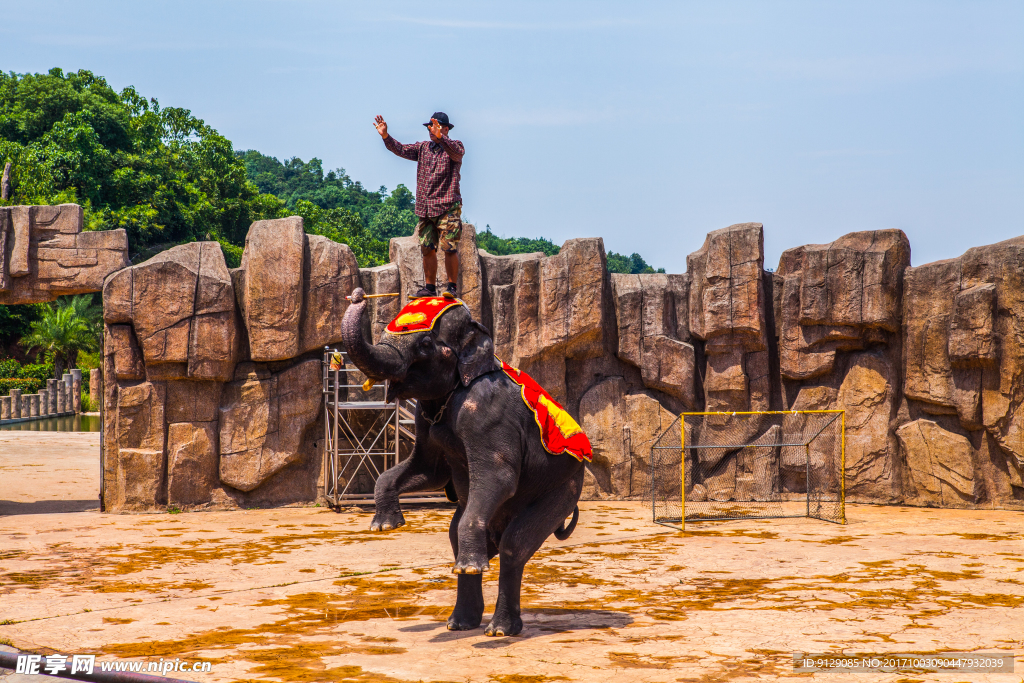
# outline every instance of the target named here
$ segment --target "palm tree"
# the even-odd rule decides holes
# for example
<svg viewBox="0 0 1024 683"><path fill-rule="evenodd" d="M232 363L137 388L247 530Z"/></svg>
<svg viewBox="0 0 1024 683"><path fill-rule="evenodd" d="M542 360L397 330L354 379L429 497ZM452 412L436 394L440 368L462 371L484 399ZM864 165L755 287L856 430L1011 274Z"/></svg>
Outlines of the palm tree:
<svg viewBox="0 0 1024 683"><path fill-rule="evenodd" d="M102 305L95 303L94 294L83 294L70 297L61 297L58 301L58 306L69 306L74 308L78 317L84 320L94 336L96 341L97 349L103 332ZM88 351L96 349L84 348Z"/></svg>
<svg viewBox="0 0 1024 683"><path fill-rule="evenodd" d="M31 323L30 332L18 343L29 349L42 349L47 357L52 357L56 378L60 378L66 368L76 367L79 350L92 351L99 349L98 324L100 319L97 306L92 303L92 295L78 295L59 300L56 306L45 307L40 318Z"/></svg>

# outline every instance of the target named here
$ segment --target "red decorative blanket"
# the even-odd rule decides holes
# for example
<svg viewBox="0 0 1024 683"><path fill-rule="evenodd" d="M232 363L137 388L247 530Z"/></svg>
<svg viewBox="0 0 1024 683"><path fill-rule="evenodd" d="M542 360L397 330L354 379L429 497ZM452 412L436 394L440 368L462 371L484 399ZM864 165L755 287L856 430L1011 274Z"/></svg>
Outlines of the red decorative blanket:
<svg viewBox="0 0 1024 683"><path fill-rule="evenodd" d="M521 387L521 397L533 414L540 431L541 440L544 447L551 454L567 453L578 460L590 462L592 458L592 449L588 438L579 425L563 407L559 404L534 380L528 375L500 360L502 369L512 380Z"/></svg>

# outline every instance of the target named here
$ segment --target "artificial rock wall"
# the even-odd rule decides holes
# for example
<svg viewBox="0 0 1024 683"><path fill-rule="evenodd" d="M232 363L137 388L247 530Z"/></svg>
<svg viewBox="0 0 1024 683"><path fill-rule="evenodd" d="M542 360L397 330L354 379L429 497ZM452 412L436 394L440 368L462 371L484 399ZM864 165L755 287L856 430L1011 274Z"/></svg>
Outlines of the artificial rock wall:
<svg viewBox="0 0 1024 683"><path fill-rule="evenodd" d="M499 257L477 249L473 227L467 224L461 242L460 294L475 316L493 332L497 356L531 373L580 421L595 446L584 495L597 499L639 496L646 481L651 443L684 410L847 409L847 490L850 500L949 506L1023 506L1024 334L1017 315L1024 292L1024 238L972 250L959 259L910 268L910 244L900 230L853 233L830 243L786 250L776 273L764 270L762 225L747 222L710 233L701 249L688 257L686 274L609 275L600 238L569 240L555 257L538 253ZM240 269L228 270L216 242L186 244L113 274L105 281L104 502L108 511L279 504L317 500L321 485L320 353L324 345L337 345L347 295L358 285L370 293L400 293L399 297L370 300L371 328L376 339L423 279L416 238L392 239L389 265L359 269L349 247L304 233L300 218L253 223Z"/></svg>
<svg viewBox="0 0 1024 683"><path fill-rule="evenodd" d="M105 276L129 265L127 237L124 230L83 232L83 209L75 203L53 206L20 206L0 207L0 305L34 303L53 301L57 296L101 291Z"/></svg>
<svg viewBox="0 0 1024 683"><path fill-rule="evenodd" d="M18 206L0 207L0 305L50 302L62 295L81 294L100 291L107 276L129 265L127 236L124 230L83 232L83 209L75 203L53 206ZM20 390L12 390L11 395L0 397L0 420L21 420L79 412L81 405L80 394L81 372L76 369L64 374L63 380L49 379L46 388L37 394L21 395Z"/></svg>

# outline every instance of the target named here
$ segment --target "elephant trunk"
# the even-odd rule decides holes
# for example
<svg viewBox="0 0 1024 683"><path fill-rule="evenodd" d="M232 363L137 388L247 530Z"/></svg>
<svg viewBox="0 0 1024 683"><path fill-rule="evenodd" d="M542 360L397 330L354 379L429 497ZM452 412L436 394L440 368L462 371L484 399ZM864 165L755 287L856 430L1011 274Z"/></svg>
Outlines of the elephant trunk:
<svg viewBox="0 0 1024 683"><path fill-rule="evenodd" d="M365 336L363 330L363 316L367 303L363 288L356 288L351 297L352 302L344 316L341 327L342 339L350 360L364 373L369 377L376 380L402 381L406 376L407 366L397 349L389 345L374 345Z"/></svg>

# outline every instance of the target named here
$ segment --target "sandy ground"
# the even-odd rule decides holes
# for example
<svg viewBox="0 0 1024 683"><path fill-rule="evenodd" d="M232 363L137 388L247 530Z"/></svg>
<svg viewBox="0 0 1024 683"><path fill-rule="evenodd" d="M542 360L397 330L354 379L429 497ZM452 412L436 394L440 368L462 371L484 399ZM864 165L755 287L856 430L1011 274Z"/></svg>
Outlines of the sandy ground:
<svg viewBox="0 0 1024 683"><path fill-rule="evenodd" d="M369 533L370 512L310 508L146 515L104 515L95 510L60 513L41 511L54 501L93 498L84 482L96 480L96 461L86 467L67 440L61 450L26 441L22 459L56 466L50 476L75 483L64 497L58 487L41 487L35 497L0 475L0 496L14 513L0 518L0 643L36 653L94 653L101 659L210 661L211 673L177 673L178 678L199 681L472 681L508 683L559 681L762 681L795 677L825 681L1015 681L1024 680L1024 516L1020 512L940 510L849 506L846 526L802 519L691 524L685 535L650 523L648 512L636 503L583 503L577 532L563 543L550 538L528 567L523 590L525 632L517 638L488 638L481 631L447 632L444 622L453 604L455 582L446 530L450 509L422 507L407 510L407 527L388 533ZM952 650L1017 652L1016 674L802 674L793 671L792 652L932 653ZM496 596L496 560L484 581L489 614ZM4 442L0 465L20 473ZM10 674L4 683L46 680ZM32 472L20 480L40 482Z"/></svg>

